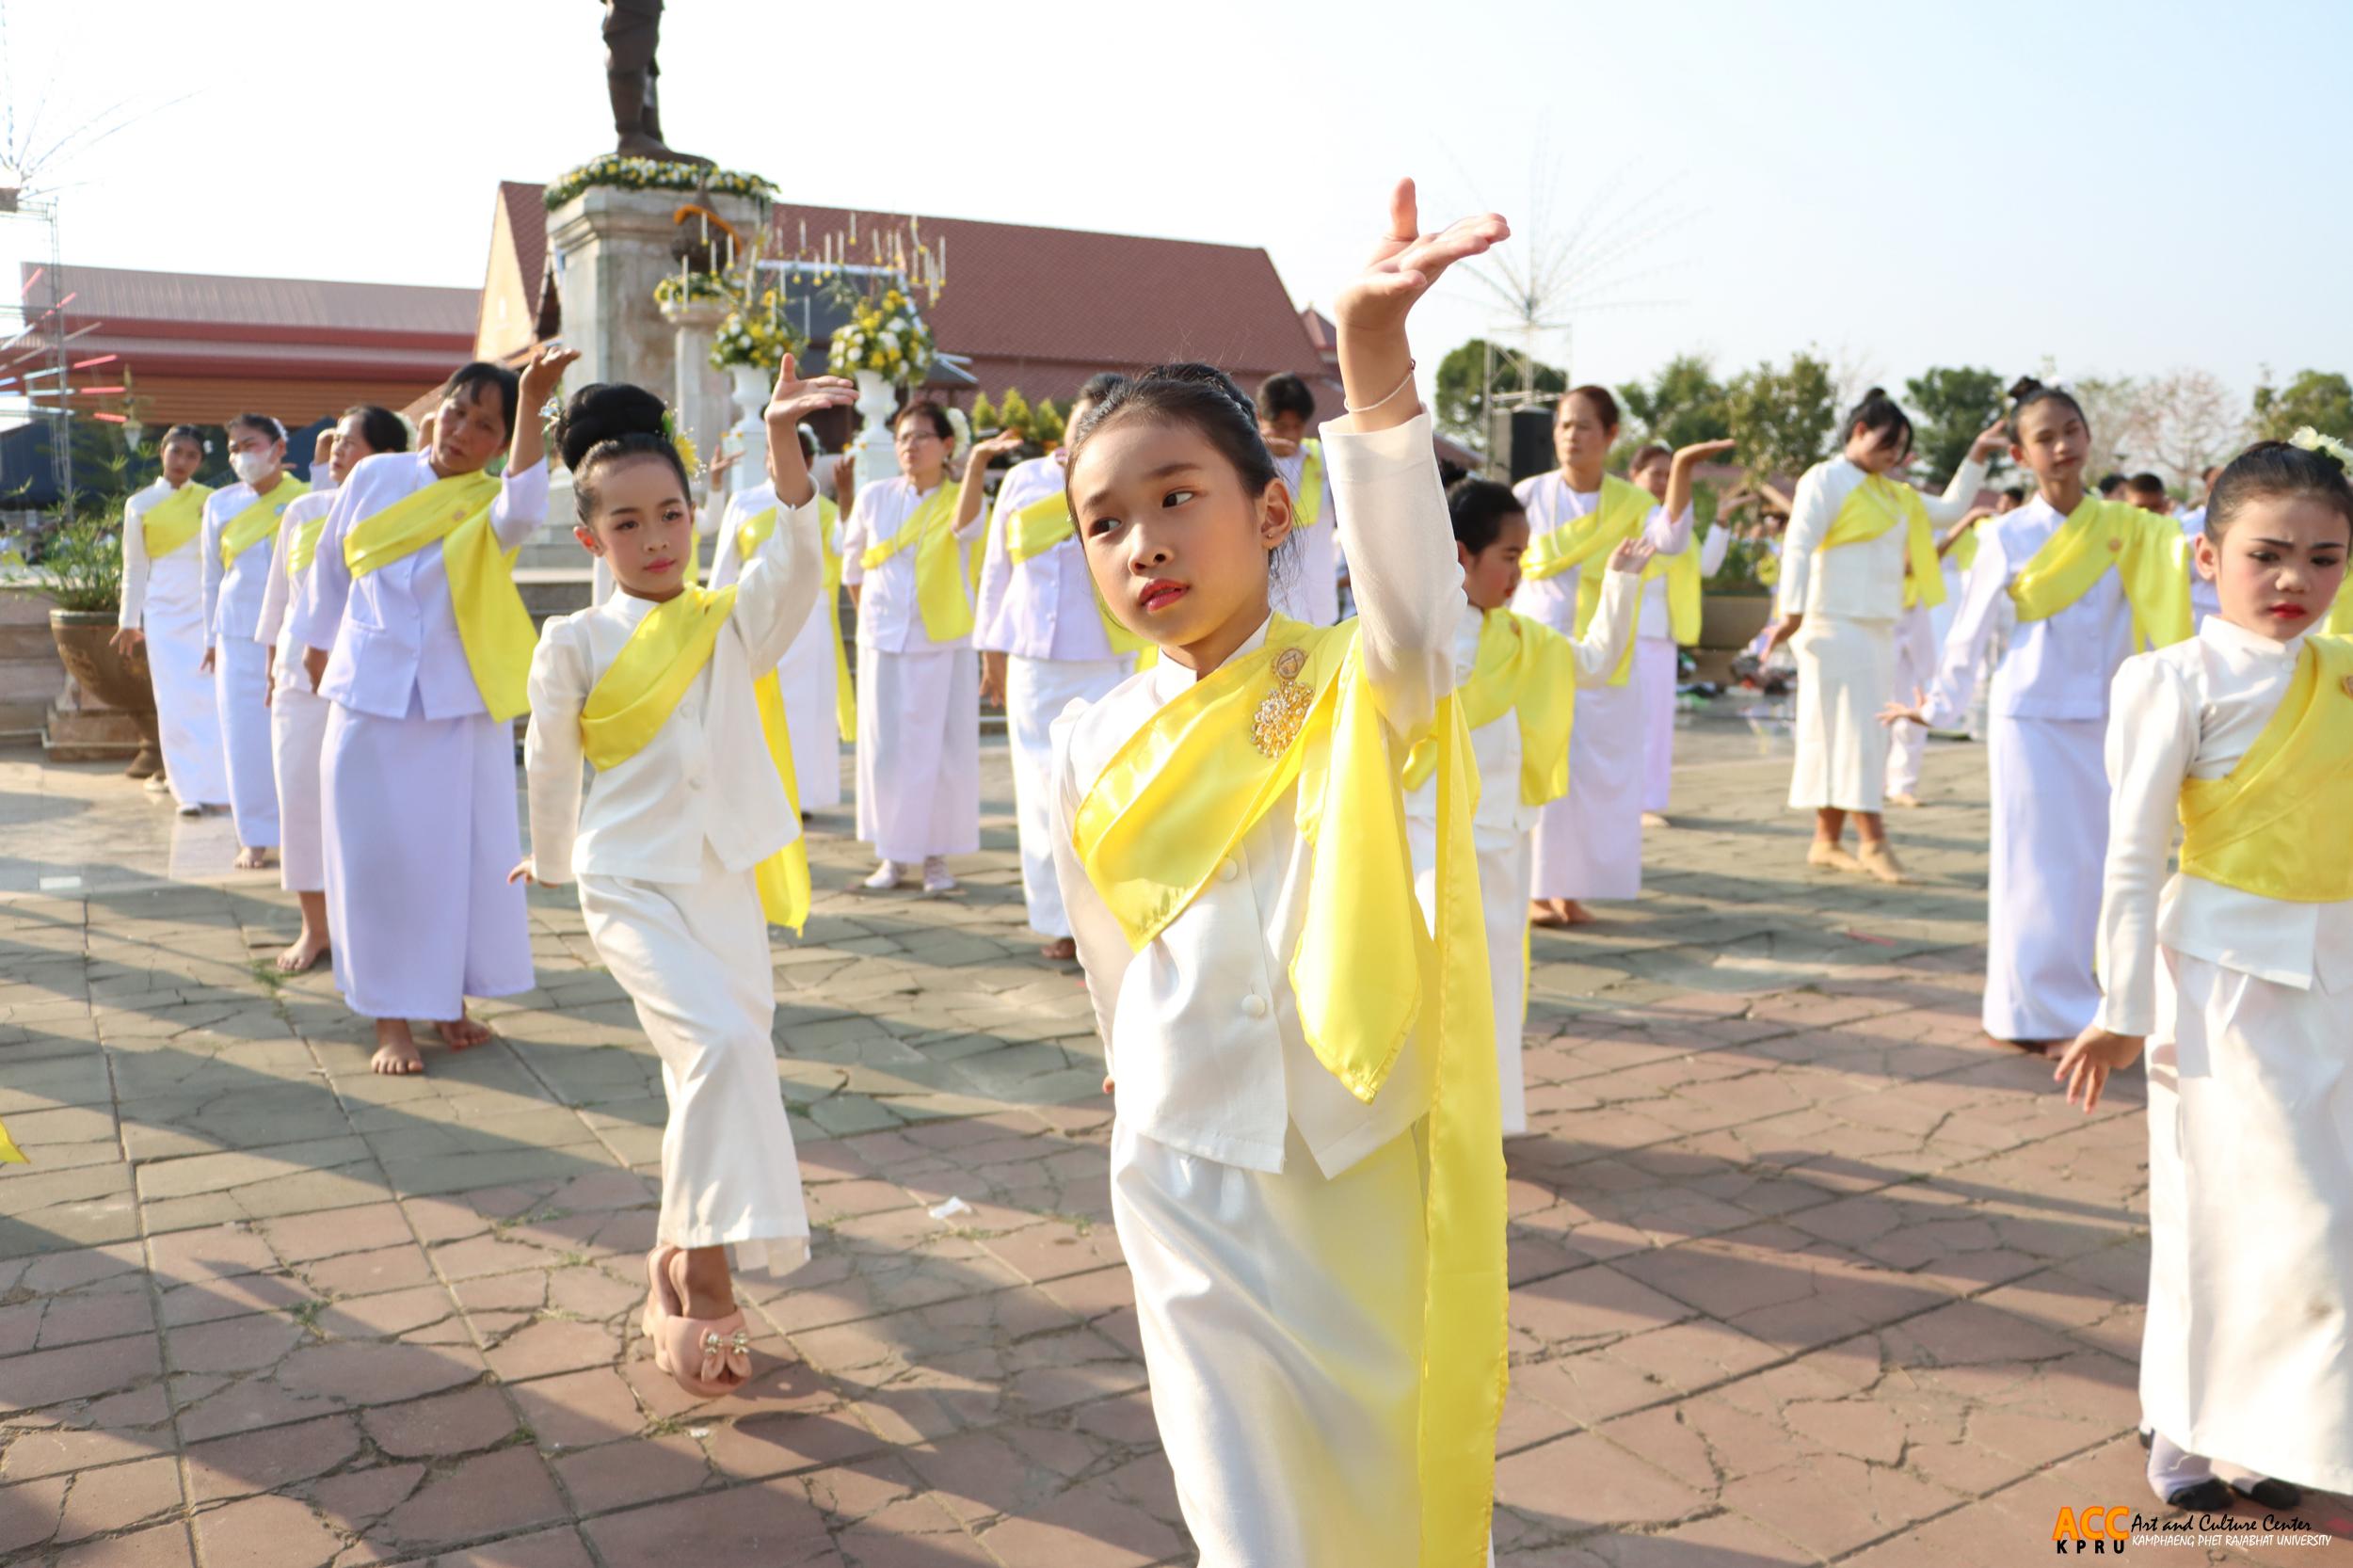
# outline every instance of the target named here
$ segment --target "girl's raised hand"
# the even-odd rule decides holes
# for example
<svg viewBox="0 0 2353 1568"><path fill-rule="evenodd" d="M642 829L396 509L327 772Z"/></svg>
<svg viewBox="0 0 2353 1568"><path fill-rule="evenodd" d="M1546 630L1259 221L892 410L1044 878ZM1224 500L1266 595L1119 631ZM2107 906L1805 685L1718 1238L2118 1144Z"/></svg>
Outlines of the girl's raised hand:
<svg viewBox="0 0 2353 1568"><path fill-rule="evenodd" d="M1400 181L1391 195L1389 228L1374 248L1364 269L1342 288L1335 300L1335 324L1344 329L1371 333L1401 329L1411 309L1451 264L1483 252L1510 236L1508 222L1496 213L1465 218L1433 234L1420 232L1415 183L1409 178Z"/></svg>
<svg viewBox="0 0 2353 1568"><path fill-rule="evenodd" d="M1695 442L1679 449L1674 453L1673 460L1677 463L1691 464L1734 453L1737 443L1734 439L1725 439Z"/></svg>
<svg viewBox="0 0 2353 1568"><path fill-rule="evenodd" d="M968 467L976 471L984 468L994 457L1017 452L1026 442L1027 438L1018 432L1007 430L984 440L978 441L972 446L968 461Z"/></svg>
<svg viewBox="0 0 2353 1568"><path fill-rule="evenodd" d="M1640 572L1656 552L1654 547L1644 538L1637 536L1622 540L1615 548L1608 559L1607 569L1612 572Z"/></svg>
<svg viewBox="0 0 2353 1568"><path fill-rule="evenodd" d="M800 444L797 427L808 415L825 408L854 405L857 394L855 382L845 377L828 376L800 379L795 356L787 353L781 360L770 400L762 414L773 451L779 440L788 441L797 450Z"/></svg>
<svg viewBox="0 0 2353 1568"><path fill-rule="evenodd" d="M1997 418L1993 424L1977 437L1971 446L1970 456L1973 460L1982 461L2008 450L2010 441L2006 419Z"/></svg>

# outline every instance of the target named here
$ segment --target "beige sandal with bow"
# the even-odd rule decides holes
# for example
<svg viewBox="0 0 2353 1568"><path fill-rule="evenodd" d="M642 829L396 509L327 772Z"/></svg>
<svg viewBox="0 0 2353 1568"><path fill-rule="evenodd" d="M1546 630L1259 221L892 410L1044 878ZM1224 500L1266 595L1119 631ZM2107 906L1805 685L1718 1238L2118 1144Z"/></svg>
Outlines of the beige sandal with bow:
<svg viewBox="0 0 2353 1568"><path fill-rule="evenodd" d="M749 1336L744 1315L740 1308L721 1318L708 1320L684 1317L683 1252L676 1247L658 1247L648 1256L651 1288L643 1323L658 1368L672 1377L685 1391L702 1398L720 1397L733 1392L750 1378Z"/></svg>

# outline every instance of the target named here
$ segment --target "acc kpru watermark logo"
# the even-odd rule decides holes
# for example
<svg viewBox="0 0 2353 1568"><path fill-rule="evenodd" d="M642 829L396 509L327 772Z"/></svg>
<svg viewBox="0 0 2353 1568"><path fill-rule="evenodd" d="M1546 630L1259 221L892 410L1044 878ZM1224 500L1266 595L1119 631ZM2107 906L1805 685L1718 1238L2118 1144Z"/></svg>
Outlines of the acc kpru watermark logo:
<svg viewBox="0 0 2353 1568"><path fill-rule="evenodd" d="M2300 1517L2265 1514L2259 1519L2224 1512L2159 1516L2140 1513L2129 1506L2091 1504L2079 1508L2058 1508L2051 1537L2055 1553L2062 1557L2123 1556L2129 1546L2262 1549L2331 1545L2335 1538Z"/></svg>

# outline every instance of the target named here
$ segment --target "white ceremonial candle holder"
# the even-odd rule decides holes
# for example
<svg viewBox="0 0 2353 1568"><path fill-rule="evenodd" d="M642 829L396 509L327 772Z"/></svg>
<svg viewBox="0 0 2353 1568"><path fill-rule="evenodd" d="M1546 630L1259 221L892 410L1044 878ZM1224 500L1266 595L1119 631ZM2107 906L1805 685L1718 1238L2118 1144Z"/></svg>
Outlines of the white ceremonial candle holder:
<svg viewBox="0 0 2353 1568"><path fill-rule="evenodd" d="M737 457L728 474L728 493L736 495L758 486L766 480L767 441L763 415L773 380L769 373L757 366L740 365L730 367L730 396L739 416L723 437L726 448Z"/></svg>
<svg viewBox="0 0 2353 1568"><path fill-rule="evenodd" d="M879 373L861 369L854 374L859 391L856 407L863 421L863 427L852 445L856 456L856 475L860 488L900 473L896 457L891 423L899 402L895 386Z"/></svg>

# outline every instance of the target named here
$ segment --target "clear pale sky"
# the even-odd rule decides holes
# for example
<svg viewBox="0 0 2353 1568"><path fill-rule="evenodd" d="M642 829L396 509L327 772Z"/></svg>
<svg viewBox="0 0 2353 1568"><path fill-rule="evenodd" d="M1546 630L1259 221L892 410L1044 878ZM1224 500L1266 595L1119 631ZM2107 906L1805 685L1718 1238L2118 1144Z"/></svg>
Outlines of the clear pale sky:
<svg viewBox="0 0 2353 1568"><path fill-rule="evenodd" d="M1583 379L1629 380L1679 350L1709 353L1724 370L1812 345L1849 376L1891 385L1934 362L2036 370L2047 356L2066 377L2207 367L2243 394L2262 367L2353 369L2353 313L2345 299L2353 216L2344 117L2353 59L2353 5L2081 0L1963 5L1548 0L1311 0L1277 5L1191 0L1183 7L796 6L788 0L672 0L663 31L663 115L674 144L772 177L793 200L1264 245L1297 301L1327 300L1381 221L1387 180L1415 173L1431 220L1494 206L1521 225L1523 261L1588 220L1588 245L1631 250L1600 269L1602 302L1545 349ZM56 164L69 264L479 286L497 179L543 180L610 147L597 4L580 0L215 8L174 0L0 0L8 72L0 103L52 128L122 98L135 122ZM1425 375L1446 348L1501 319L1475 284L1449 280L1417 337Z"/></svg>

